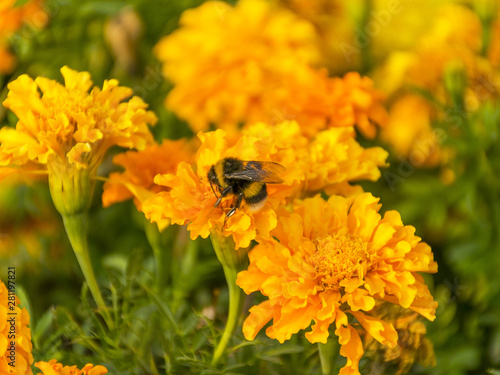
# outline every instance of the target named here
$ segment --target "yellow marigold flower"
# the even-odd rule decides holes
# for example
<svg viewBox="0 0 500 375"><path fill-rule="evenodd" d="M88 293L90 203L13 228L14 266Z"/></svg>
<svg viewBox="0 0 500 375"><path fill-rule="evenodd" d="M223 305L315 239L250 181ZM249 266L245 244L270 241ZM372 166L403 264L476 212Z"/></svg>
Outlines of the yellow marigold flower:
<svg viewBox="0 0 500 375"><path fill-rule="evenodd" d="M311 140L302 135L300 126L295 121L286 121L271 127L263 123L254 124L243 129L243 134L254 136L258 145L264 145L271 150L271 156L272 160L286 166L289 180L285 180L284 185L291 188L283 192L289 200L299 197L309 196L321 191L325 191L329 194L336 194L347 195L359 188L353 188L350 183L362 180L376 181L381 175L379 168L386 166L385 161L389 153L379 147L363 149L355 139L356 133L352 127L331 128L320 132Z"/></svg>
<svg viewBox="0 0 500 375"><path fill-rule="evenodd" d="M398 154L408 159L415 166L434 166L447 163L451 151L441 147L440 131L433 129L432 122L439 120L453 127L461 126L456 121L467 113L459 111L476 111L481 102L498 98L500 94L494 83L499 80L499 75L488 60L481 56L482 31L479 17L467 7L456 4L444 4L439 9L432 28L422 37L413 51L394 53L375 75L377 81L387 94L393 94L388 124L382 131L382 138L389 142ZM416 87L432 94L436 102L448 104L448 111L443 111L423 98L419 98L408 90Z"/></svg>
<svg viewBox="0 0 500 375"><path fill-rule="evenodd" d="M396 101L392 106L387 126L381 132L381 139L391 145L396 153L406 158L411 165L415 167L428 167L435 166L446 160L444 151L441 147L441 140L439 136L439 132L434 130L431 123L434 113L432 106L425 98L414 94L407 94Z"/></svg>
<svg viewBox="0 0 500 375"><path fill-rule="evenodd" d="M0 128L0 166L10 167L10 170L36 167L48 171L51 190L55 205L62 214L79 212L88 205L93 188L93 177L107 149L114 145L130 148L142 149L154 140L147 126L156 122L156 116L151 112L146 110L146 105L138 96L124 101L133 94L131 89L119 86L116 80L105 81L102 89L94 87L89 94L92 83L88 72L77 72L67 67L62 67L61 72L65 80L64 86L50 79L39 77L34 80L26 75L22 75L8 85L9 93L3 104L14 112L19 119L15 129L8 127Z"/></svg>
<svg viewBox="0 0 500 375"><path fill-rule="evenodd" d="M114 164L124 167L124 172L119 172L111 173L108 180L104 185L102 199L104 208L116 203L134 198L134 203L139 211L142 211L142 202L146 199L161 191L166 190L166 187L158 185L154 183L154 177L159 174L175 173L178 165L181 161L191 163L194 158L193 145L183 140L163 140L162 144L153 144L140 151L130 151L118 154L113 159Z"/></svg>
<svg viewBox="0 0 500 375"><path fill-rule="evenodd" d="M35 363L35 366L42 370L42 375L100 375L107 374L108 370L103 366L99 365L94 367L92 364L86 364L81 370L76 366L64 366L60 363L57 363L57 360L53 359L48 362L43 362L43 361Z"/></svg>
<svg viewBox="0 0 500 375"><path fill-rule="evenodd" d="M274 323L266 329L266 334L282 343L300 330L308 327L314 322L306 337L311 343L328 341L330 325L334 324L341 348L340 354L348 358L346 366L341 370L340 374L359 374L358 364L363 352L362 342L354 326L349 322L347 314L351 315L375 340L392 348L397 345L397 332L392 324L370 314L377 300L383 300L415 311L433 321L437 304L433 299L419 272L438 272L430 247L414 235L415 228L403 225L399 213L390 210L382 217L378 212L381 206L371 194L366 193L348 198L333 196L326 202L320 196L296 202L291 213L282 212L278 226L270 233L278 241L268 241L258 245L249 252L250 263L248 270L238 273L237 284L248 294L258 290L269 299L250 309L250 314L243 324L243 333L248 340L253 340L259 331L272 319Z"/></svg>
<svg viewBox="0 0 500 375"><path fill-rule="evenodd" d="M370 336L360 332L364 339L364 345L367 355L375 360L375 363L385 363L388 365L397 366L397 375L408 374L412 366L417 363L421 365L431 367L436 365L436 361L432 343L429 339L425 337L427 331L422 319L417 313L399 306L385 302L377 302L376 307L369 313L384 320L391 322L398 333L398 343L393 349L382 345Z"/></svg>
<svg viewBox="0 0 500 375"><path fill-rule="evenodd" d="M16 6L16 0L3 0L0 5L0 74L10 73L13 69L15 64L15 58L8 49L8 38L24 24L29 24L30 28L36 27L39 28L44 26L48 19L47 15L43 10L43 1L39 0L31 0L21 6Z"/></svg>
<svg viewBox="0 0 500 375"><path fill-rule="evenodd" d="M480 20L475 13L463 6L456 4L444 4L439 8L433 21L433 27L429 28L428 32L421 37L415 48L404 53L398 52L390 56L386 65L379 69L381 74L376 74L377 82L381 88L392 88L385 91L390 93L406 84L422 88L438 94L442 94L443 77L448 64L460 61L464 66L472 82L477 75L477 71L482 37Z"/></svg>
<svg viewBox="0 0 500 375"><path fill-rule="evenodd" d="M28 326L30 317L28 311L24 308L19 307L19 300L11 290L0 280L0 374L32 375L32 371L30 366L33 362L31 336L31 332Z"/></svg>

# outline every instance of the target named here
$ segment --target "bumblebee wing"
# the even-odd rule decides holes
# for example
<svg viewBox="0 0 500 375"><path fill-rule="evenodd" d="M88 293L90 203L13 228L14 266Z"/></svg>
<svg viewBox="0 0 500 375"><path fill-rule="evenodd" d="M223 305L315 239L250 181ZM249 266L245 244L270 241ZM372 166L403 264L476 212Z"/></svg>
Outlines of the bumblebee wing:
<svg viewBox="0 0 500 375"><path fill-rule="evenodd" d="M269 183L281 183L284 181L278 176L287 171L285 167L277 163L272 162L254 161L247 161L242 171L226 174L225 177L229 179L236 179L260 182Z"/></svg>

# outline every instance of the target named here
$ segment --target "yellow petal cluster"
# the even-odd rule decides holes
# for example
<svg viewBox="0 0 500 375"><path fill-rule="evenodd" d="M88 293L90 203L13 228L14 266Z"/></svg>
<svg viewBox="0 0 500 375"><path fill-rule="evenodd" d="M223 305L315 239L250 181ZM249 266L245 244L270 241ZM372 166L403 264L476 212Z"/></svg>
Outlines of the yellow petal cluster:
<svg viewBox="0 0 500 375"><path fill-rule="evenodd" d="M145 150L137 151L130 151L118 154L113 159L113 163L124 168L124 172L119 172L111 173L108 181L104 184L102 198L103 206L107 207L115 203L134 198L134 202L138 210L141 211L142 201L167 188L154 183L154 179L157 174L175 173L177 169L178 164L183 161L189 163L193 161L194 157L193 144L189 143L185 140L163 140L162 144L153 144L146 146Z"/></svg>
<svg viewBox="0 0 500 375"><path fill-rule="evenodd" d="M341 193L355 192L348 182L367 179L376 180L380 175L379 167L384 166L387 153L379 147L363 149L355 140L355 131L351 128L333 128L319 133L315 139L311 140L301 134L301 128L296 122L286 121L272 127L261 122L247 127L237 136L234 134L228 135L222 130L197 134L202 143L197 153L194 165L182 162L175 173L158 175L154 181L165 189L152 198L143 203L143 209L147 218L154 222L170 218L172 223L182 225L187 224L193 239L199 236L206 238L214 226L224 227L222 232L226 236L232 235L238 247L247 247L252 240L268 236L270 230L276 226L276 217L275 208L280 204L298 197L307 196L319 191L325 191ZM224 157L236 157L242 160L273 161L285 166L286 172L280 177L284 180L282 184L267 184L268 197L264 208L256 212L247 211L245 204L223 225L226 212L233 200L233 195L223 200L221 207L213 208L216 199L206 175L211 166Z"/></svg>
<svg viewBox="0 0 500 375"><path fill-rule="evenodd" d="M15 65L15 58L9 49L9 42L8 38L15 32L19 30L24 24L28 24L30 29L43 27L46 23L48 18L43 8L43 0L31 0L20 6L16 6L16 0L3 0L0 4L0 74L10 73L13 69Z"/></svg>
<svg viewBox="0 0 500 375"><path fill-rule="evenodd" d="M53 359L48 362L43 361L35 363L35 366L42 370L42 375L103 375L108 373L108 371L105 367L100 365L94 366L91 364L86 364L81 370L76 366L64 366Z"/></svg>
<svg viewBox="0 0 500 375"><path fill-rule="evenodd" d="M241 0L234 8L222 2L208 2L183 14L177 31L161 40L156 47L156 53L163 66L163 74L175 84L167 99L166 106L190 124L194 131L207 130L211 123L226 130L232 130L242 123L264 122L270 124L280 123L285 120L296 120L303 128L303 132L310 137L327 127L358 126L365 136L374 136L375 124L384 125L385 111L381 105L382 95L374 89L372 80L352 72L341 78L330 78L325 70L314 69L320 53L317 46L317 35L312 24L289 11L262 0Z"/></svg>
<svg viewBox="0 0 500 375"><path fill-rule="evenodd" d="M146 110L146 104L138 97L132 97L132 89L118 86L118 81L113 79L105 81L102 89L95 87L89 92L92 85L89 72L77 72L67 67L62 67L61 72L65 80L65 85L40 76L34 80L27 75L22 75L8 85L9 93L3 104L15 113L19 120L15 129L8 127L0 128L0 166L20 166L30 163L35 163L52 167L95 170L101 161L106 150L113 145L129 148L142 149L154 140L147 126L156 122L156 116L151 112Z"/></svg>
<svg viewBox="0 0 500 375"><path fill-rule="evenodd" d="M355 130L351 127L336 127L318 132L312 140L301 134L302 129L296 121L286 121L272 126L262 123L246 126L241 133L255 137L256 143L270 149L272 160L287 167L287 178L282 185L291 187L283 192L289 201L298 197L302 198L323 191L329 194L336 194L347 195L356 190L350 184L357 181L364 180L376 181L381 175L379 168L386 166L385 160L389 154L380 147L364 148L355 140Z"/></svg>
<svg viewBox="0 0 500 375"><path fill-rule="evenodd" d="M435 366L436 362L432 342L425 335L427 331L421 317L416 313L386 302L378 302L376 306L370 313L380 318L391 322L398 333L398 343L393 349L382 345L369 335L361 333L364 337L365 352L378 364L397 366L396 374L400 375L409 373L411 368L414 364L419 364L425 366Z"/></svg>
<svg viewBox="0 0 500 375"><path fill-rule="evenodd" d="M359 335L351 321L355 319L369 335L382 344L394 348L397 344L398 335L393 324L370 314L377 300L389 302L414 311L430 320L434 320L437 303L433 299L419 272L438 272L430 247L414 235L415 228L403 225L399 213L390 210L382 217L379 212L381 206L371 194L367 193L348 198L333 196L326 202L320 196L295 202L292 212L280 214L278 226L270 234L276 239L255 246L249 253L250 263L248 270L238 274L237 284L248 294L258 290L269 299L251 308L249 317L244 321L243 332L247 339L252 340L263 327L272 320L272 324L266 330L266 334L282 343L300 330L312 327L305 335L311 343L320 342L325 343L329 335L329 327L333 324L341 346L340 354L347 358L347 364L339 374L359 374L358 363L363 354L363 345Z"/></svg>
<svg viewBox="0 0 500 375"><path fill-rule="evenodd" d="M31 336L30 328L28 327L30 318L28 311L24 308L19 307L19 300L1 280L0 283L0 374L31 375L32 373L31 366L33 362Z"/></svg>

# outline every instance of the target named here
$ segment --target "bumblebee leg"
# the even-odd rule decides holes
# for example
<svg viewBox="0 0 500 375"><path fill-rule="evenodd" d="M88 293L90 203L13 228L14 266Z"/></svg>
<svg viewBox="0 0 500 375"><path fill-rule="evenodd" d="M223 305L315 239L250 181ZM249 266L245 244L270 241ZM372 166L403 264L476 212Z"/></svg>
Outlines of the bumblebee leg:
<svg viewBox="0 0 500 375"><path fill-rule="evenodd" d="M236 210L240 208L243 198L243 194L239 194L236 199L234 206L231 209L227 214L226 217L228 218L232 216L236 211Z"/></svg>
<svg viewBox="0 0 500 375"><path fill-rule="evenodd" d="M215 190L213 186L214 185L212 181L212 180L209 179L210 186L214 194L218 199L219 197Z"/></svg>
<svg viewBox="0 0 500 375"><path fill-rule="evenodd" d="M223 197L225 197L227 195L232 193L233 189L231 186L228 186L228 187L224 189L221 193L221 194L218 198L215 204L214 203L214 207L217 207L221 202Z"/></svg>

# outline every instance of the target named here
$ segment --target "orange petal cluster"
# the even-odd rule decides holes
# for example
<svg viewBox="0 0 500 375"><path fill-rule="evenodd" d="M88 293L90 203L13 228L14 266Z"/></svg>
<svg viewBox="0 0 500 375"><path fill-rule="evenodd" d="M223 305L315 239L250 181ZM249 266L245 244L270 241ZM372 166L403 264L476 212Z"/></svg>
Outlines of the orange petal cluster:
<svg viewBox="0 0 500 375"><path fill-rule="evenodd" d="M303 135L300 125L294 121L286 121L272 126L262 123L246 126L241 133L255 137L256 145L270 149L272 160L286 166L288 172L282 186L289 186L291 189L284 189L282 195L290 201L298 197L302 198L324 191L330 194L348 195L361 189L350 185L351 183L362 180L376 181L381 175L379 168L387 166L385 162L388 153L380 147L364 148L355 140L356 133L352 127L345 127L333 128L318 132L312 140Z"/></svg>
<svg viewBox="0 0 500 375"><path fill-rule="evenodd" d="M430 320L434 320L437 303L433 299L419 272L438 272L430 247L414 235L415 229L410 226L404 226L398 213L390 210L382 217L379 212L381 206L371 194L367 193L348 198L333 195L327 202L318 196L313 198L295 202L292 212L281 212L278 226L271 233L274 239L258 245L249 253L250 263L248 270L238 274L237 284L248 294L258 290L269 299L250 309L250 314L243 324L243 334L251 341L270 320L274 321L266 330L266 334L282 343L300 330L312 327L305 335L311 343L320 342L325 343L329 335L329 327L333 324L341 346L340 353L348 359L340 374L359 374L358 363L363 354L363 346L359 335L347 315L354 319L377 341L392 348L396 346L398 336L393 324L370 314L377 300L386 301L414 311Z"/></svg>
<svg viewBox="0 0 500 375"><path fill-rule="evenodd" d="M19 307L20 302L11 289L6 286L1 280L0 282L0 374L31 375L32 373L31 366L33 362L32 350L31 333L29 326L28 328L30 317L28 311L24 308Z"/></svg>
<svg viewBox="0 0 500 375"><path fill-rule="evenodd" d="M104 185L102 198L103 206L107 207L115 203L127 200L133 197L137 209L141 211L142 203L145 199L149 198L155 194L167 188L154 183L154 177L159 174L175 173L178 165L181 161L191 163L194 158L193 144L183 140L163 140L161 145L155 143L147 146L144 150L138 151L130 151L118 154L113 159L113 163L124 168L124 172L117 172L109 174L109 179Z"/></svg>
<svg viewBox="0 0 500 375"><path fill-rule="evenodd" d="M15 57L10 51L8 38L25 24L29 25L31 35L33 28L40 28L44 26L48 19L47 15L43 9L43 0L31 0L20 6L16 4L16 0L3 0L0 5L0 74L10 73L14 69L15 63Z"/></svg>
<svg viewBox="0 0 500 375"><path fill-rule="evenodd" d="M64 366L53 359L48 362L43 361L35 363L35 366L42 370L42 375L103 375L108 373L108 371L105 367L100 365L94 366L91 364L86 364L81 370L76 366Z"/></svg>

